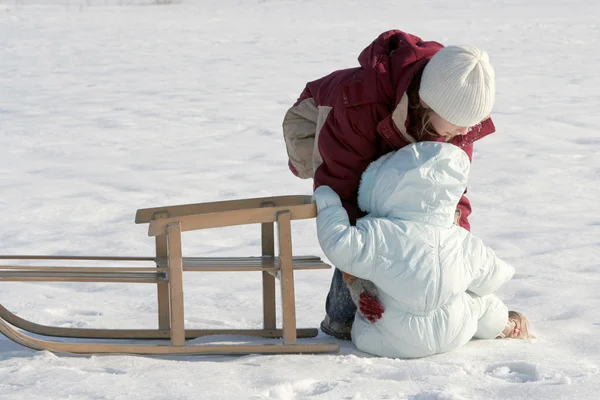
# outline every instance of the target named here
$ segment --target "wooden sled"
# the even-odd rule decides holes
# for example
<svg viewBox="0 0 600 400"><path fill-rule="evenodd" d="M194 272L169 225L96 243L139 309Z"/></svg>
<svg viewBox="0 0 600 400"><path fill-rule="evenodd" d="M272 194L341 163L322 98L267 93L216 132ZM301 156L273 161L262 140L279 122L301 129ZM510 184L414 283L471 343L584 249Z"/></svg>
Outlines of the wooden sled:
<svg viewBox="0 0 600 400"><path fill-rule="evenodd" d="M117 262L128 266L113 267L48 265L42 266L0 265L0 281L88 282L150 283L157 285L158 315L158 329L90 329L55 327L38 324L21 318L0 305L0 332L13 341L29 348L60 353L94 354L98 353L141 354L205 354L334 353L340 351L337 343L298 343L297 338L311 338L317 336L318 329L296 329L294 272L298 270L326 269L331 267L316 256L292 256L291 220L315 218L316 209L309 196L278 196L144 209L137 210L135 222L139 224L149 224L148 235L155 237L156 250L154 257L48 256L0 256L1 260L41 260L49 264L70 261ZM202 272L206 271L257 271L262 273L263 329L184 329L183 272ZM247 224L261 224L262 255L254 257L182 257L181 233L195 230ZM212 344L186 345L185 340L212 335L239 335L281 339L272 344ZM280 281L282 322L281 328L276 327L276 279ZM277 226L278 254L275 254L275 222ZM157 339L169 339L168 344L154 344ZM139 266L140 262L151 263L151 267ZM61 337L63 341L51 340L46 337ZM79 338L65 342L64 338Z"/></svg>

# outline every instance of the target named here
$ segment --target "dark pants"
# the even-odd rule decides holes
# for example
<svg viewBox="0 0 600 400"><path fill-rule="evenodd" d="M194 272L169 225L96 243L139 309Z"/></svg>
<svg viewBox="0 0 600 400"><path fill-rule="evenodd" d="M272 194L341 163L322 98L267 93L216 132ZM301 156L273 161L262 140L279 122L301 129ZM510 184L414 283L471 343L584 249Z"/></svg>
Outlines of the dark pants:
<svg viewBox="0 0 600 400"><path fill-rule="evenodd" d="M327 296L326 303L326 312L330 319L339 323L352 325L357 308L352 299L349 291L343 279L343 274L339 269L335 268L331 283L330 290Z"/></svg>

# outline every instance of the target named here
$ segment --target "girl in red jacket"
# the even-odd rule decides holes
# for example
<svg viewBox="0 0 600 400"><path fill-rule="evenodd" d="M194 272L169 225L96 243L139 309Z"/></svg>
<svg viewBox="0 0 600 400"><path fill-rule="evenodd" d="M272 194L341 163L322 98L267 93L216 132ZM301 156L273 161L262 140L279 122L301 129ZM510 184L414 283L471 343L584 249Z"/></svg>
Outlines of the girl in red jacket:
<svg viewBox="0 0 600 400"><path fill-rule="evenodd" d="M495 131L493 123L489 117L495 99L495 75L486 52L472 46L444 46L398 30L392 30L383 33L361 52L358 59L360 67L336 71L324 77L308 83L297 101L286 113L283 123L283 130L291 171L300 178L314 180L314 189L322 185L328 185L339 195L352 223L363 215L357 204L358 189L361 175L370 163L387 153L419 141L446 141L461 147L472 161L473 142ZM341 339L350 339L351 326L358 305L361 312L374 323L380 317L383 310L368 282L346 275L336 268L326 302L326 316L320 326L323 332ZM457 207L456 222L465 229L470 230L468 219L471 209L468 199L463 195Z"/></svg>

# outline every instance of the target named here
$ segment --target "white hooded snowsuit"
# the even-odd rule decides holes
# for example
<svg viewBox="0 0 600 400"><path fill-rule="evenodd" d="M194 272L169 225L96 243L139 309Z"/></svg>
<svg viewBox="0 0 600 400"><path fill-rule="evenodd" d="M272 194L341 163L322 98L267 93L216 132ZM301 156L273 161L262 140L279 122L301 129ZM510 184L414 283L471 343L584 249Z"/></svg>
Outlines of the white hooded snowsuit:
<svg viewBox="0 0 600 400"><path fill-rule="evenodd" d="M357 312L352 329L352 339L358 349L379 356L401 358L417 358L450 351L466 343L474 337L488 339L497 337L507 324L508 309L493 293L513 277L514 268L500 259L474 235L453 223L457 204L466 187L470 163L464 151L450 143L420 142L384 156L370 165L363 175L359 190L359 207L369 213L352 226L337 194L327 186L320 186L313 195L318 208L317 229L319 242L326 256L337 268L354 276L372 281L378 290L378 297L385 309L382 319L372 324Z"/></svg>

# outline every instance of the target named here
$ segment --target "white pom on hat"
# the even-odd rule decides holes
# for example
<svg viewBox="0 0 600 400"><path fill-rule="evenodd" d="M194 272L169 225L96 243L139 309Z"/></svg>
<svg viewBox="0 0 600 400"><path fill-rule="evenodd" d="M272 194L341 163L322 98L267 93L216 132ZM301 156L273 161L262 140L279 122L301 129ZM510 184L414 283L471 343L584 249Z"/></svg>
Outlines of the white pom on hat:
<svg viewBox="0 0 600 400"><path fill-rule="evenodd" d="M490 115L495 99L495 71L490 63L488 54L484 51L469 45L448 46L438 51L426 65L423 72L420 85L419 96L430 108L448 122L460 127L469 127L477 124Z"/></svg>

